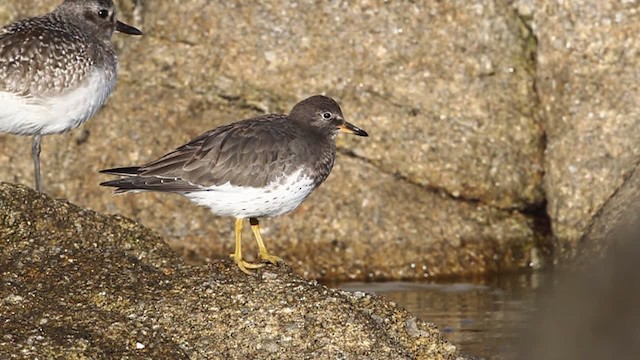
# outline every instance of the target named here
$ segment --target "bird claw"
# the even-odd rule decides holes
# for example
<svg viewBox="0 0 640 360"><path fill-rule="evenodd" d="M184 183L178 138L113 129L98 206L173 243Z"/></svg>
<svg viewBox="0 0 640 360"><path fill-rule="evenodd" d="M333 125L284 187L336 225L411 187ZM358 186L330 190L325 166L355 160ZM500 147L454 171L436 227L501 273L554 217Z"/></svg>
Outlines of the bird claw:
<svg viewBox="0 0 640 360"><path fill-rule="evenodd" d="M249 275L253 275L253 273L248 269L256 269L261 268L265 266L265 264L256 264L244 261L242 258L237 258L235 254L230 254L230 256L236 263L242 272L243 272Z"/></svg>
<svg viewBox="0 0 640 360"><path fill-rule="evenodd" d="M279 257L278 257L267 252L263 252L259 253L259 258L263 261L269 262L270 263L274 265L276 265L280 263L285 263L285 261Z"/></svg>

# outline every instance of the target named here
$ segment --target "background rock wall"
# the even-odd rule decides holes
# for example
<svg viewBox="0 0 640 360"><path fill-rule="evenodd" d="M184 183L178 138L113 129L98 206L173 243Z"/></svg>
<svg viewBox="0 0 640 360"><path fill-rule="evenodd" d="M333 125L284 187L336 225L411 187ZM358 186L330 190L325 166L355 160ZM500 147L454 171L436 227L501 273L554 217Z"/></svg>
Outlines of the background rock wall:
<svg viewBox="0 0 640 360"><path fill-rule="evenodd" d="M549 247L548 213L556 245L570 255L591 216L614 191L640 151L637 144L638 60L636 35L638 2L629 1L607 7L596 2L517 1L444 2L318 1L241 3L198 0L153 2L118 0L120 18L146 32L140 39L114 34L121 61L119 83L111 99L98 115L82 127L64 135L44 137L42 154L45 192L97 210L129 216L161 233L174 248L193 259L220 258L233 250L232 219L215 218L177 195L140 194L114 197L97 185L108 178L97 173L98 169L147 162L212 127L266 112L285 112L300 99L321 92L338 99L348 120L369 131L370 139L340 136L338 161L329 179L294 213L261 222L267 246L308 277L405 278L511 270L541 265ZM32 185L29 138L0 135L0 179ZM42 13L56 7L58 0L23 1L9 0L0 5L0 22Z"/></svg>
<svg viewBox="0 0 640 360"><path fill-rule="evenodd" d="M580 245L578 241L587 228L591 219L623 183L624 179L637 167L640 153L640 46L637 35L640 31L640 1L607 2L593 1L572 1L566 2L544 1L533 12L535 34L539 40L537 82L547 137L545 189L548 201L548 212L553 222L554 235L559 240L556 255L561 260L574 257Z"/></svg>

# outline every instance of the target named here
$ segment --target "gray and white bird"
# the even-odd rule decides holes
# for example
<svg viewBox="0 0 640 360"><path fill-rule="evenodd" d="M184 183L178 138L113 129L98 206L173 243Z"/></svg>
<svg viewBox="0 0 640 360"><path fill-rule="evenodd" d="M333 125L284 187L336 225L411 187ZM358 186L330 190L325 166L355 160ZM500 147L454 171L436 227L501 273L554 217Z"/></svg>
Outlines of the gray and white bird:
<svg viewBox="0 0 640 360"><path fill-rule="evenodd" d="M90 118L100 109L114 89L116 82L118 62L111 38L114 31L140 36L142 31L116 20L116 10L112 0L66 0L47 15L20 20L0 29L0 132L12 134L33 136L32 154L34 165L36 190L41 191L40 159L41 141L43 135L63 133L79 126Z"/></svg>
<svg viewBox="0 0 640 360"><path fill-rule="evenodd" d="M336 157L336 135L341 132L364 136L369 136L365 131L345 121L340 107L333 99L318 95L302 101L295 105L289 114L268 114L218 127L206 132L158 159L141 166L109 169L100 172L123 176L121 179L103 182L102 186L116 187L115 193L134 191L153 191L182 194L197 204L208 207L215 215L235 217L235 252L231 256L243 272L250 273L249 269L263 266L243 261L241 249L241 235L244 219L248 218L259 248L259 259L275 264L282 260L268 252L260 235L258 218L278 216L296 209L330 174Z"/></svg>

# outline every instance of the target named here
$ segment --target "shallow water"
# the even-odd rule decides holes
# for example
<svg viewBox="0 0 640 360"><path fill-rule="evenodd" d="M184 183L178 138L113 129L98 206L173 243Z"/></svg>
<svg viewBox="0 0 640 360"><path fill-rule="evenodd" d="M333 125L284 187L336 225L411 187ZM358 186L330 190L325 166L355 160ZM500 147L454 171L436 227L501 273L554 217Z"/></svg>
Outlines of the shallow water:
<svg viewBox="0 0 640 360"><path fill-rule="evenodd" d="M441 281L425 283L409 282L394 282L372 283L355 282L339 284L339 288L350 291L361 291L378 294L392 300L423 320L435 323L448 339L452 343L465 355L488 359L503 356L513 355L517 345L517 335L527 326L528 318L537 307L543 283L551 281L551 275L547 273L530 273L514 275L501 275L478 279L459 281Z"/></svg>

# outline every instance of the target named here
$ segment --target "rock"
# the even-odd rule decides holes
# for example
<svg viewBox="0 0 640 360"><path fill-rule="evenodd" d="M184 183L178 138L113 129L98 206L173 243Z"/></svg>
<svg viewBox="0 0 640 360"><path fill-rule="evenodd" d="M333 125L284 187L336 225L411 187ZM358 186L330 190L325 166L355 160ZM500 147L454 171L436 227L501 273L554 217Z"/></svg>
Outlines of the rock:
<svg viewBox="0 0 640 360"><path fill-rule="evenodd" d="M609 198L592 219L587 230L580 240L579 255L576 259L578 263L589 264L593 262L594 255L604 255L615 242L619 242L619 238L626 239L630 237L637 236L640 225L640 166L636 165L632 173L624 179L623 185L619 187L613 195Z"/></svg>
<svg viewBox="0 0 640 360"><path fill-rule="evenodd" d="M638 2L601 2L578 0L560 2L551 0L538 2L533 11L531 26L538 41L536 81L547 142L545 157L545 190L548 203L547 210L552 222L553 233L557 241L556 260L561 263L580 254L580 239L585 233L592 218L623 183L624 179L634 170L640 156L640 72L640 43L636 40L640 29Z"/></svg>
<svg viewBox="0 0 640 360"><path fill-rule="evenodd" d="M592 259L579 270L566 271L551 282L539 301L539 310L534 313L522 338L521 352L513 359L530 360L562 359L567 360L636 359L640 353L640 344L637 340L640 327L640 316L638 316L638 300L640 296L640 275L637 264L640 257L640 223L637 212L634 221L617 223L605 236L608 244L600 259ZM614 219L614 206L608 206L598 217L602 219ZM635 192L637 201L637 171L635 172ZM617 202L612 198L609 203ZM625 186L624 191L630 190Z"/></svg>
<svg viewBox="0 0 640 360"><path fill-rule="evenodd" d="M544 224L543 203L543 131L537 119L532 55L534 40L510 4L490 2L373 3L365 0L356 4L315 2L295 3L273 0L247 6L238 1L141 2L117 1L121 19L145 31L145 37L135 38L114 34L121 65L117 88L108 103L93 120L66 135L48 136L43 139L42 163L45 192L92 209L129 216L161 233L175 249L196 261L225 257L233 246L232 224L229 219L220 219L178 197L153 194L113 197L97 184L107 179L98 169L146 162L215 126L267 112L287 111L295 102L311 94L326 93L339 101L347 118L372 134L367 140L340 135L338 164L327 182L295 213L263 222L267 245L305 277L362 279L381 278L414 278L518 269L543 264L548 231ZM28 138L0 134L0 180L33 184ZM54 7L59 0L22 1L8 0L0 8L0 20L42 13Z"/></svg>
<svg viewBox="0 0 640 360"><path fill-rule="evenodd" d="M434 325L418 320L387 300L368 294L354 294L329 288L295 276L288 266L268 266L251 276L245 275L229 260L198 267L185 265L153 232L128 219L118 216L108 216L39 194L24 187L0 183L0 319L0 359L17 355L27 358L83 358L87 357L180 359L251 358L278 359L323 358L456 359L455 347L445 341Z"/></svg>

